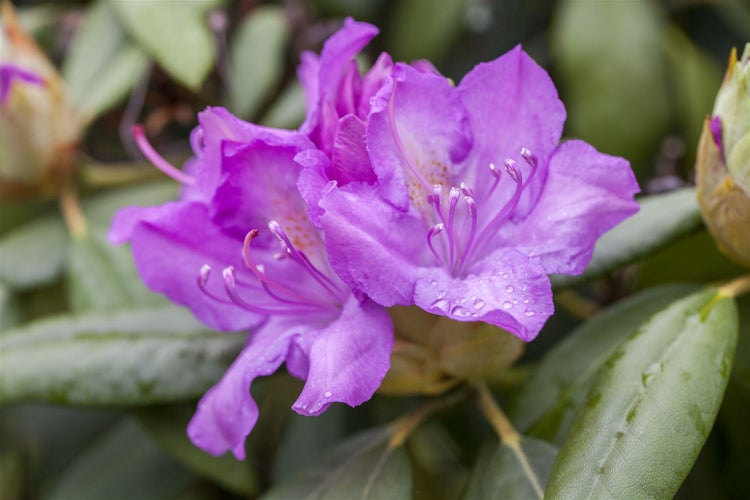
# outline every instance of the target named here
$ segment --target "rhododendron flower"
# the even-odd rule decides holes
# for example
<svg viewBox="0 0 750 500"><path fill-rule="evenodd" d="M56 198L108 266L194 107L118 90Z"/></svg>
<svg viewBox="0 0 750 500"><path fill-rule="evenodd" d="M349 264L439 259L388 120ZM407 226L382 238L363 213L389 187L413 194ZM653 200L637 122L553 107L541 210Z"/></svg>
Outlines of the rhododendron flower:
<svg viewBox="0 0 750 500"><path fill-rule="evenodd" d="M356 406L370 398L387 372L394 330L387 312L363 295L356 295L331 271L319 230L308 221L306 205L295 189L300 167L293 159L300 150L312 146L300 133L268 129L243 122L221 109L209 109L200 114L200 125L192 136L196 156L183 171L176 170L149 147L140 129L135 130L138 143L154 164L185 185L180 200L157 207L129 207L117 213L109 236L116 242L130 241L139 273L150 288L191 309L202 320L215 328L227 330L255 327L244 349L217 385L205 393L187 430L194 444L215 455L231 450L237 458L245 458L244 442L258 418L258 408L249 391L254 378L274 373L284 361L289 373L307 382L292 409L304 415L319 415L334 401Z"/></svg>
<svg viewBox="0 0 750 500"><path fill-rule="evenodd" d="M589 260L598 237L637 210L633 195L639 190L627 160L602 154L581 140L559 143L566 112L547 73L518 47L497 60L477 66L455 87L444 77L399 63L374 99L367 121L365 138L371 173L343 184L330 175L330 158L310 150L297 158L307 166L302 176L309 188L302 193L315 209L311 214L324 231L330 262L342 280L384 306L415 304L429 312L464 321L483 321L505 328L526 341L534 338L553 311L549 273L580 274ZM336 156L347 144L337 144L331 156Z"/></svg>

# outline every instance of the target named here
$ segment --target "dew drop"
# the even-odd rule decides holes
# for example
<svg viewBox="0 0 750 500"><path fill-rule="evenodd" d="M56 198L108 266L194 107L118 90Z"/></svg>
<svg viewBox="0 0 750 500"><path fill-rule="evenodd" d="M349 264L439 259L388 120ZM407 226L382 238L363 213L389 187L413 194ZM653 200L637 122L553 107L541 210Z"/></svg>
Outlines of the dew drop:
<svg viewBox="0 0 750 500"><path fill-rule="evenodd" d="M513 299L512 302L514 305L519 303L519 300L517 299Z"/></svg>
<svg viewBox="0 0 750 500"><path fill-rule="evenodd" d="M327 391L324 393L324 397L329 398L332 396L332 392L331 391Z"/></svg>
<svg viewBox="0 0 750 500"><path fill-rule="evenodd" d="M436 287L438 284L437 280L434 279L430 281L430 284L434 287Z"/></svg>
<svg viewBox="0 0 750 500"><path fill-rule="evenodd" d="M530 302L531 301L527 298L523 300L524 305L525 304L529 304Z"/></svg>
<svg viewBox="0 0 750 500"><path fill-rule="evenodd" d="M466 298L464 297L462 297L457 300L457 302L460 304L464 304L466 302Z"/></svg>
<svg viewBox="0 0 750 500"><path fill-rule="evenodd" d="M506 292L510 293L514 292L515 289L514 288L512 285L507 285L505 289L506 291Z"/></svg>
<svg viewBox="0 0 750 500"><path fill-rule="evenodd" d="M503 273L502 276L503 279L507 279L509 278L509 274L507 273Z"/></svg>
<svg viewBox="0 0 750 500"><path fill-rule="evenodd" d="M528 287L525 283L523 286L522 284L521 290L523 291L527 291Z"/></svg>
<svg viewBox="0 0 750 500"><path fill-rule="evenodd" d="M461 306L455 306L450 311L451 315L458 317L467 317L471 316L471 312Z"/></svg>
<svg viewBox="0 0 750 500"><path fill-rule="evenodd" d="M474 307L478 310L482 309L485 305L487 303L483 300L479 298L478 297L475 301L474 299Z"/></svg>
<svg viewBox="0 0 750 500"><path fill-rule="evenodd" d="M512 308L512 306L511 302L507 301L503 303L502 307L507 310Z"/></svg>
<svg viewBox="0 0 750 500"><path fill-rule="evenodd" d="M528 310L524 313L526 315L524 316L530 317L535 316L536 313L534 311Z"/></svg>
<svg viewBox="0 0 750 500"><path fill-rule="evenodd" d="M442 312L445 312L450 304L448 300L444 298L438 298L437 300L433 301L430 305L431 308L436 309Z"/></svg>

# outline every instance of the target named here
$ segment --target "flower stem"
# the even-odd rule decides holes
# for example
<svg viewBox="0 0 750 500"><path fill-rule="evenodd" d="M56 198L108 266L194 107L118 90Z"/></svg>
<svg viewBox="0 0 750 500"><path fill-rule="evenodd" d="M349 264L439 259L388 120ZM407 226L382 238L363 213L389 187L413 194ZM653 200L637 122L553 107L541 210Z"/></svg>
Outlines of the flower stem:
<svg viewBox="0 0 750 500"><path fill-rule="evenodd" d="M750 292L750 275L745 275L730 282L723 286L719 288L719 293L722 295L733 298L744 294Z"/></svg>
<svg viewBox="0 0 750 500"><path fill-rule="evenodd" d="M81 208L77 191L71 182L66 182L60 193L59 203L63 219L70 235L77 239L84 237L87 232L87 222Z"/></svg>
<svg viewBox="0 0 750 500"><path fill-rule="evenodd" d="M391 438L389 444L389 448L396 448L402 445L415 429L429 416L443 409L454 405L466 398L468 393L464 390L458 390L442 398L431 401L423 405L411 413L394 422Z"/></svg>
<svg viewBox="0 0 750 500"><path fill-rule="evenodd" d="M544 491L536 474L533 470L529 462L527 457L520 444L521 436L513 427L510 421L498 405L484 382L480 381L475 384L479 398L479 407L482 412L495 431L503 445L508 446L515 456L519 463L538 498L542 499L544 495Z"/></svg>

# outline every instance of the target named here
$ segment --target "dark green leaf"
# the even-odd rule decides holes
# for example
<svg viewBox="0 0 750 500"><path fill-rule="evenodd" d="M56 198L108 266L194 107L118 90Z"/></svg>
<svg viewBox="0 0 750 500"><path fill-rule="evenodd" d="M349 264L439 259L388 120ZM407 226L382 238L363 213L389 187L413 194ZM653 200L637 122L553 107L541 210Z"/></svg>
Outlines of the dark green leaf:
<svg viewBox="0 0 750 500"><path fill-rule="evenodd" d="M105 405L144 404L183 400L197 397L218 380L244 343L245 335L206 333L189 312L169 305L141 309L130 307L120 311L90 313L42 320L5 333L2 338L0 393L0 402L24 400L45 400L74 404Z"/></svg>
<svg viewBox="0 0 750 500"><path fill-rule="evenodd" d="M173 498L188 488L193 479L192 475L173 461L162 451L150 441L136 423L128 420L123 422L105 435L77 458L61 475L57 483L45 497L50 500L103 500L128 500L136 498L140 500Z"/></svg>
<svg viewBox="0 0 750 500"><path fill-rule="evenodd" d="M182 464L198 474L205 476L233 492L247 496L258 494L259 483L256 471L251 461L239 461L229 454L215 457L196 447L187 437L186 430L189 421L193 414L195 404L160 407L149 407L137 411L135 415L151 437L166 451Z"/></svg>
<svg viewBox="0 0 750 500"><path fill-rule="evenodd" d="M432 421L428 421L418 427L409 437L407 445L412 460L414 491L419 493L419 497L435 499L455 499L460 497L462 491L464 491L470 475L470 470L462 463L461 450L451 434L441 425Z"/></svg>
<svg viewBox="0 0 750 500"><path fill-rule="evenodd" d="M62 220L57 216L46 216L35 220L9 232L0 239L0 281L12 289L21 290L32 288L54 281L60 274L64 266L67 242L67 235Z"/></svg>
<svg viewBox="0 0 750 500"><path fill-rule="evenodd" d="M731 370L738 329L735 301L713 290L696 293L667 307L633 333L628 340L621 344L602 369L556 460L546 493L547 498L671 498L689 472L714 422Z"/></svg>
<svg viewBox="0 0 750 500"><path fill-rule="evenodd" d="M437 7L432 0L404 0L397 3L392 13L394 24L392 40L392 52L397 59L408 61L420 58L426 58L434 61L440 58L451 46L460 32L464 24L464 15L468 4L468 0L443 0Z"/></svg>
<svg viewBox="0 0 750 500"><path fill-rule="evenodd" d="M592 259L583 274L577 276L555 275L552 278L553 287L557 289L575 285L592 279L623 265L634 261L658 250L673 241L703 226L694 188L690 187L660 195L650 196L639 200L640 211L607 233L597 242Z"/></svg>
<svg viewBox="0 0 750 500"><path fill-rule="evenodd" d="M547 353L538 367L520 389L510 411L510 417L516 427L535 436L560 444L567 433L573 418L583 403L591 386L596 380L598 371L610 357L620 343L653 315L676 300L694 291L697 287L685 285L670 285L641 292L606 309L579 327Z"/></svg>
<svg viewBox="0 0 750 500"><path fill-rule="evenodd" d="M547 442L521 436L520 441L513 447L501 443L493 447L486 448L478 460L463 499L468 500L500 499L507 500L524 500L541 497L557 453L557 449Z"/></svg>
<svg viewBox="0 0 750 500"><path fill-rule="evenodd" d="M215 59L214 41L206 19L205 6L201 2L183 1L176 2L154 1L108 0L113 7L118 18L129 34L176 80L193 90L198 90L213 66Z"/></svg>
<svg viewBox="0 0 750 500"><path fill-rule="evenodd" d="M322 457L312 466L293 479L278 485L263 497L264 500L293 498L303 500L338 498L377 499L410 499L412 494L411 468L406 451L401 447L392 448L389 444L390 433L383 428L371 430L350 439L338 446Z"/></svg>
<svg viewBox="0 0 750 500"><path fill-rule="evenodd" d="M243 117L254 116L263 102L275 89L283 72L284 52L291 31L283 9L277 6L263 6L256 9L240 23L231 44L230 65L229 99L232 111Z"/></svg>
<svg viewBox="0 0 750 500"><path fill-rule="evenodd" d="M107 0L98 0L89 10L71 45L63 67L63 74L66 85L66 89L77 112L81 114L84 121L89 121L113 105L127 94L143 75L148 65L148 58L144 52L130 41Z"/></svg>

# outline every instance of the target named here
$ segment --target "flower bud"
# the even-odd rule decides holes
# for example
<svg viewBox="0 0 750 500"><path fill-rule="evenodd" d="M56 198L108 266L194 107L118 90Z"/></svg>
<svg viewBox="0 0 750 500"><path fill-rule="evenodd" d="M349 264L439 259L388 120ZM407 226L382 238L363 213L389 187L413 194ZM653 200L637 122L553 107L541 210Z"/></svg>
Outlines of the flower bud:
<svg viewBox="0 0 750 500"><path fill-rule="evenodd" d="M427 313L416 307L393 307L390 311L395 327L396 340L391 356L391 367L378 392L395 395L420 394L438 394L444 392L462 381L486 378L511 366L523 352L525 343L515 336L495 326L479 322L460 322Z"/></svg>
<svg viewBox="0 0 750 500"><path fill-rule="evenodd" d="M736 49L732 51L724 80L717 96L712 117L706 120L698 148L696 168L697 176L697 194L703 217L720 250L738 264L750 267L750 44L746 44L742 58L738 61Z"/></svg>
<svg viewBox="0 0 750 500"><path fill-rule="evenodd" d="M69 175L73 168L76 143L80 134L80 127L75 125L73 112L59 74L32 38L24 32L10 3L4 1L0 7L2 15L2 29L0 33L0 137L0 194L4 196L23 196L55 191L65 177Z"/></svg>

